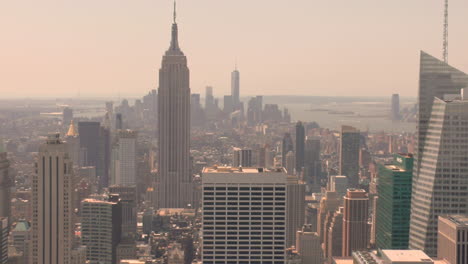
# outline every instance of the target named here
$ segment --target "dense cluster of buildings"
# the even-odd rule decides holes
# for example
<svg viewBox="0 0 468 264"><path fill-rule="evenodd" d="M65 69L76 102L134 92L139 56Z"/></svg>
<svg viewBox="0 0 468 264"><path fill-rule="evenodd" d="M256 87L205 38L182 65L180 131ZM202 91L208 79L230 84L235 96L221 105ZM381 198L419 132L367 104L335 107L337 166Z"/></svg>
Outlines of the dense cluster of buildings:
<svg viewBox="0 0 468 264"><path fill-rule="evenodd" d="M231 94L223 97L223 109L213 94L213 87L207 87L203 107L199 94L191 94L187 59L179 46L175 13L170 46L163 57L159 75L159 87L131 105L126 99L116 106L111 102L105 102L105 112L95 117L74 116L73 107L64 107L62 119L52 118L39 122L27 112L14 115L18 122L2 121L5 141L0 143L0 263L47 264L148 264L289 263L293 264L354 263L435 263L468 264L468 100L464 89L468 87L468 75L425 53L421 53L417 134L362 131L350 125L343 125L339 131L321 127L313 122L291 122L291 113L275 104L264 104L262 95L243 100L240 95L240 71L236 68L231 75ZM405 119L399 109L399 95L392 95L390 117L395 121ZM42 136L52 130L59 132Z"/></svg>

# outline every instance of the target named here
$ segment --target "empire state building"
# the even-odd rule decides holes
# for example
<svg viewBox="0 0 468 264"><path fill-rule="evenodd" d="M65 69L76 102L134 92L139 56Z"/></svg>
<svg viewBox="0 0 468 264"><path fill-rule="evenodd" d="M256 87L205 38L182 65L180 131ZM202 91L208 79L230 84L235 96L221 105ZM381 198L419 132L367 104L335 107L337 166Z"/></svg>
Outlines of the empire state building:
<svg viewBox="0 0 468 264"><path fill-rule="evenodd" d="M189 150L190 146L190 98L189 71L186 57L179 47L178 40L178 29L176 21L175 4L174 5L174 21L172 25L172 34L170 47L165 53L162 59L162 65L159 72L158 105L159 149L159 181L157 185L157 190L158 196L157 207L162 208L184 208L191 204L192 192L192 177L190 174L190 154Z"/></svg>

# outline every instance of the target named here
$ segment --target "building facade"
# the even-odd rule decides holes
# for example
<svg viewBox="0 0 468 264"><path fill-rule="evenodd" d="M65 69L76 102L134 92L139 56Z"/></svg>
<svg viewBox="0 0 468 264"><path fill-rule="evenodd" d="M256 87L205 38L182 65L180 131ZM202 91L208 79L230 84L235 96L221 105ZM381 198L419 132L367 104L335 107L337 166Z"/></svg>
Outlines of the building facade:
<svg viewBox="0 0 468 264"><path fill-rule="evenodd" d="M432 105L432 111L425 134L424 147L419 156L419 170L413 177L410 230L410 248L424 250L429 256L437 256L437 219L438 215L457 214L468 214L468 183L467 179L468 171L468 163L465 159L468 155L468 100L443 100L436 97Z"/></svg>
<svg viewBox="0 0 468 264"><path fill-rule="evenodd" d="M189 70L186 57L179 47L178 36L178 26L174 17L174 22L172 25L172 32L171 43L162 60L162 64L159 74L158 103L159 157L159 181L157 185L158 203L155 207L160 208L184 208L191 204L192 196L192 177L190 174L190 109L190 83Z"/></svg>
<svg viewBox="0 0 468 264"><path fill-rule="evenodd" d="M340 175L348 176L349 187L356 188L359 186L359 160L360 138L360 131L354 127L348 126L342 126L341 130L340 153L339 167Z"/></svg>
<svg viewBox="0 0 468 264"><path fill-rule="evenodd" d="M285 263L286 235L287 195L288 181L284 169L277 169L273 170L254 168L208 167L203 170L202 178L203 194L203 231L202 260L204 264L225 263L268 263L281 264Z"/></svg>
<svg viewBox="0 0 468 264"><path fill-rule="evenodd" d="M351 256L354 251L368 249L369 237L368 215L369 205L369 199L367 194L364 190L358 189L348 189L346 196L344 198L343 221L343 237L342 256Z"/></svg>
<svg viewBox="0 0 468 264"><path fill-rule="evenodd" d="M72 211L72 178L73 174L72 163L68 153L68 148L66 144L62 142L58 134L52 134L48 136L46 143L40 146L36 166L37 173L33 176L32 194L33 210L32 233L32 264L67 264L71 263L71 257L73 234Z"/></svg>
<svg viewBox="0 0 468 264"><path fill-rule="evenodd" d="M452 215L448 216L439 216L438 221L438 245L437 258L444 259L450 263L463 264L468 264L468 215Z"/></svg>
<svg viewBox="0 0 468 264"><path fill-rule="evenodd" d="M395 154L392 164L379 164L378 181L378 193L379 197L376 206L376 228L375 232L376 236L376 247L383 249L407 249L409 245L409 228L411 208L410 209L411 201L412 175L413 171L413 156L410 154Z"/></svg>
<svg viewBox="0 0 468 264"><path fill-rule="evenodd" d="M90 264L111 264L116 263L116 254L117 246L120 242L121 236L121 214L122 208L117 196L117 200L111 201L106 201L91 199L86 199L82 201L82 232L82 242L86 247L87 252L86 257Z"/></svg>

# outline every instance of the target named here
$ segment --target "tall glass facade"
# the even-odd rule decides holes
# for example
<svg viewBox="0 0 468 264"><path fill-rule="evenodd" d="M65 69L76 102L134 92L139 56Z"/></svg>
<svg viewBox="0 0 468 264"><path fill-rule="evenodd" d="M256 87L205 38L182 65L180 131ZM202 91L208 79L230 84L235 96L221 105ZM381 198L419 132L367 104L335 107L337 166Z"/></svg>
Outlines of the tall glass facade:
<svg viewBox="0 0 468 264"><path fill-rule="evenodd" d="M413 155L395 154L392 164L379 164L378 185L378 192L379 196L377 204L376 239L376 244L378 248L385 249L407 249L409 242L409 233L410 213L411 195L413 164Z"/></svg>

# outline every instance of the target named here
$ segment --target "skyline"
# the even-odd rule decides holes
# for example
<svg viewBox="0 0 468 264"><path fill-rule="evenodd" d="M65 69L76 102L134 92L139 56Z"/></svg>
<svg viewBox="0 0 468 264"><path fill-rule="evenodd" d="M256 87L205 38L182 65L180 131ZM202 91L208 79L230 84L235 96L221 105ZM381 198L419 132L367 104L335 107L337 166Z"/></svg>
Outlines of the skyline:
<svg viewBox="0 0 468 264"><path fill-rule="evenodd" d="M283 3L271 3L266 1L229 3L208 0L195 2L178 1L178 18L181 34L180 45L190 59L192 83L190 87L193 93L204 94L205 86L213 86L216 97L230 93L230 75L237 61L242 78L240 86L241 96L260 94L267 95L290 95L343 96L389 96L394 93L415 98L417 91L417 67L419 60L419 51L423 50L439 58L442 54L443 2L417 0L407 3L401 0L378 4L368 0L350 3L341 0L332 3L299 1L293 6ZM3 40L4 48L0 52L0 70L4 75L0 80L0 87L5 97L77 97L117 97L140 96L157 87L157 71L160 58L169 43L166 31L172 20L172 1L142 1L137 4L128 2L116 4L108 0L98 2L86 1L56 4L49 0L38 3L1 3L0 23L7 25ZM467 29L463 28L463 15L468 9L468 4L460 0L450 1L449 22L449 64L464 71L468 68L468 56L463 49L468 44Z"/></svg>

